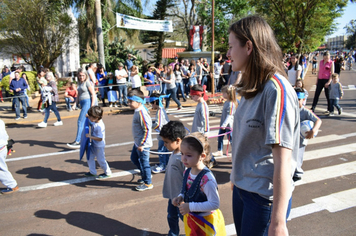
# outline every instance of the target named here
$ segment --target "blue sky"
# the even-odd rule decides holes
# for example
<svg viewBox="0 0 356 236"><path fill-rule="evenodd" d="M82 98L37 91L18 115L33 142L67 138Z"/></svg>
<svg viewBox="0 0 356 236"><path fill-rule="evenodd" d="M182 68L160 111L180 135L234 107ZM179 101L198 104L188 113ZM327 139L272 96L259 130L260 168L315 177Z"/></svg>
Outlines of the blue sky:
<svg viewBox="0 0 356 236"><path fill-rule="evenodd" d="M337 29L330 37L333 37L342 35L346 34L346 30L344 28L352 19L356 19L356 3L351 3L350 1L344 11L343 15L339 18L336 18L335 21L337 24L338 22Z"/></svg>

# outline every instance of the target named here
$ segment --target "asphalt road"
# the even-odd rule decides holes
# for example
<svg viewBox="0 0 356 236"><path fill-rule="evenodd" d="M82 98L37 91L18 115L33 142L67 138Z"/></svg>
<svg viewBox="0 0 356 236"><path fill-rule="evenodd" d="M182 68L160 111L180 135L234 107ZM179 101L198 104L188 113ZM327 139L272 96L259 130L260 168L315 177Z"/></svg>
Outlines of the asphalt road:
<svg viewBox="0 0 356 236"><path fill-rule="evenodd" d="M20 186L20 191L13 194L0 196L0 235L12 236L33 235L159 235L165 235L168 231L166 216L167 200L161 196L164 174L153 174L154 189L143 192L135 192L137 177L134 170L135 166L130 161L130 151L133 145L131 130L132 111L119 114L109 114L104 117L106 128L106 158L113 172L113 177L100 181L82 175L89 170L85 161L79 161L78 151L67 148L66 143L74 141L76 129L76 118L68 118L64 120L64 125L60 127L49 126L45 129L37 128L37 123L14 124L7 127L8 134L16 141L15 152L7 160L8 166ZM306 236L311 235L355 235L356 229L356 173L356 70L342 72L340 83L344 84L344 98L339 102L343 109L343 115L331 117L323 116L326 106L325 95L321 95L316 111L323 122L319 135L307 145L303 167L305 174L294 189L292 211L288 226L290 235ZM218 167L212 168L219 185L219 191L221 199L221 210L225 218L228 235L234 235L234 229L231 208L231 194L229 178L232 163L224 156L218 160ZM194 107L178 111L174 108L170 109L170 119L180 119L187 127L191 127L192 118ZM316 77L310 73L305 79L307 88L310 92L307 107L310 109ZM218 127L220 116L210 117L211 127ZM158 155L150 155L151 165L158 163ZM214 152L217 147L216 139L209 139ZM218 106L210 106L211 110L220 111ZM181 234L185 233L181 224ZM153 148L157 147L156 140Z"/></svg>

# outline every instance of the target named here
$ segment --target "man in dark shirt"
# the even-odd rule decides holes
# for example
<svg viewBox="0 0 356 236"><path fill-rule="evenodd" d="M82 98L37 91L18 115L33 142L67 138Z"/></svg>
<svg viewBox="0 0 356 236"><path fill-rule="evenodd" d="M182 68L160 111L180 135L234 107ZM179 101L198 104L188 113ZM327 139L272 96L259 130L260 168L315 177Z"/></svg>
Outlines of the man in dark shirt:
<svg viewBox="0 0 356 236"><path fill-rule="evenodd" d="M317 53L315 54L314 55L312 61L312 74L316 74L317 64L317 58L319 54Z"/></svg>
<svg viewBox="0 0 356 236"><path fill-rule="evenodd" d="M28 85L25 79L21 77L20 76L19 72L15 71L15 77L11 82L9 88L10 86L10 92L13 92L14 94L14 98L16 116L15 120L19 120L20 118L20 102L21 102L23 110L23 118L26 119L27 117L27 109L26 104L25 89L27 89Z"/></svg>

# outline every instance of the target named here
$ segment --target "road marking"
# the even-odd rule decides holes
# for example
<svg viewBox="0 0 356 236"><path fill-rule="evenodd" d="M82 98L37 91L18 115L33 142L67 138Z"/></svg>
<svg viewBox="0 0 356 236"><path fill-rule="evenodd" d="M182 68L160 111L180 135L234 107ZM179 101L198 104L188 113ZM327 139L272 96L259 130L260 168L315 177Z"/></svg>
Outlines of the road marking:
<svg viewBox="0 0 356 236"><path fill-rule="evenodd" d="M33 159L42 157L46 157L51 156L68 154L72 153L79 152L79 149L75 149L77 150L65 151L61 152L57 152L41 154L34 155L22 157L7 159L6 158L6 162L9 162L22 160ZM119 143L107 145L106 146L105 148L117 147L119 146L132 145L135 143L132 141L129 142ZM157 141L156 137L155 139L152 139L152 141Z"/></svg>
<svg viewBox="0 0 356 236"><path fill-rule="evenodd" d="M343 111L341 115L338 116L342 117L343 116L352 117L356 118L356 114L345 112ZM325 108L315 108L315 110L320 111L325 111Z"/></svg>
<svg viewBox="0 0 356 236"><path fill-rule="evenodd" d="M331 134L333 135L318 136L312 139L309 139L308 141L308 145L322 143L333 141L344 139L346 139L347 138L341 135L339 135ZM320 130L319 131L320 133Z"/></svg>
<svg viewBox="0 0 356 236"><path fill-rule="evenodd" d="M316 182L328 179L335 178L342 176L350 175L355 174L356 166L356 161L352 161L354 162L349 162L337 165L325 167L307 171L305 171L303 175L302 180L295 182L295 186L299 186L302 185Z"/></svg>
<svg viewBox="0 0 356 236"><path fill-rule="evenodd" d="M302 216L307 215L321 211L326 210L332 213L340 211L351 208L356 206L356 202L354 198L356 194L356 188L352 189L339 192L313 199L312 198L313 203L298 207L292 209L291 213L288 220L291 220Z"/></svg>
<svg viewBox="0 0 356 236"><path fill-rule="evenodd" d="M210 120L209 118L209 124L218 123L220 123L220 119L212 119ZM186 124L191 126L193 123L194 122L189 122Z"/></svg>
<svg viewBox="0 0 356 236"><path fill-rule="evenodd" d="M334 134L322 136L318 136L315 138L308 140L308 145L321 143L330 142L338 140L346 139L347 138L356 136L356 132L352 133L351 133L339 135ZM321 130L318 131L321 132Z"/></svg>
<svg viewBox="0 0 356 236"><path fill-rule="evenodd" d="M304 155L304 161L311 160L313 160L326 157L348 153L356 151L356 144L354 143L351 144L343 145L340 146L327 148L314 150L312 151L307 151Z"/></svg>

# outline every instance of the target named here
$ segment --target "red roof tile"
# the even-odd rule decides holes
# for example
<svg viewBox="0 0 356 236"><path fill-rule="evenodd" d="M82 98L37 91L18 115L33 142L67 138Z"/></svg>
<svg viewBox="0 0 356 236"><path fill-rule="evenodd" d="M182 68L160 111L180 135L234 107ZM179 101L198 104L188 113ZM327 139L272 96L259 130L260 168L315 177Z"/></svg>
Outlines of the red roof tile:
<svg viewBox="0 0 356 236"><path fill-rule="evenodd" d="M182 52L186 50L185 48L164 48L162 52L162 58L172 58L176 57L178 52Z"/></svg>

